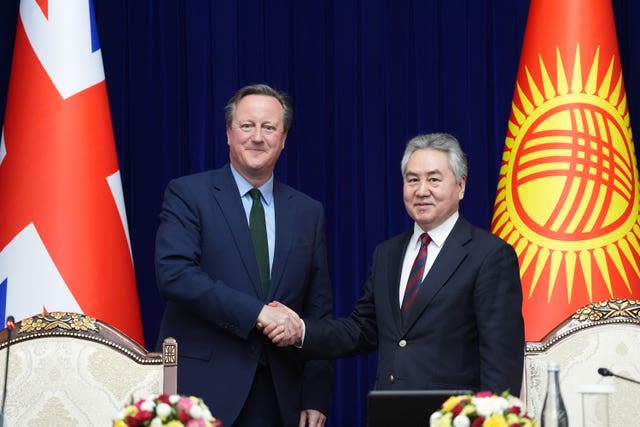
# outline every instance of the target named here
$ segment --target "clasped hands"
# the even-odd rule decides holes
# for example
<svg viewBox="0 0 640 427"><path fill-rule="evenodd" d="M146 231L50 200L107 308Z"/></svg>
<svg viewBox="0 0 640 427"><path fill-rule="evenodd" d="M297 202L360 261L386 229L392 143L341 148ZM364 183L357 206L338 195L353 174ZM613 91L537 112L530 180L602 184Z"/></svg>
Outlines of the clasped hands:
<svg viewBox="0 0 640 427"><path fill-rule="evenodd" d="M279 302L274 301L264 306L259 314L257 321L257 327L262 330L264 335L268 337L274 344L280 347L284 347L300 343L302 339L303 329L303 323L297 313Z"/></svg>

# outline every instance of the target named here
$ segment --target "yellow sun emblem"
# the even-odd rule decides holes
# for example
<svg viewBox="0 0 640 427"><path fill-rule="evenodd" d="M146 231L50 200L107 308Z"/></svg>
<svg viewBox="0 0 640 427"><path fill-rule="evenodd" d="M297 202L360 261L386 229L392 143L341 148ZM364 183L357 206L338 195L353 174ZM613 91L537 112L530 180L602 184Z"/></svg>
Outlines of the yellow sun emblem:
<svg viewBox="0 0 640 427"><path fill-rule="evenodd" d="M615 269L630 293L632 284L640 281L638 262L640 256L639 197L638 175L627 105L620 68L612 55L606 72L598 76L600 49L596 49L585 80L582 75L580 48L578 43L569 82L560 49L556 48L556 77L551 79L543 58L539 55L540 79L533 79L529 67L525 68L526 82L517 81L500 173L491 230L514 246L519 258L522 276L528 273L531 280L523 289L525 298L531 298L548 279L547 302L557 283L566 283L566 293L570 304L575 275L579 272L590 300L593 294L595 269L611 297L615 297L610 270ZM602 286L599 279L594 286Z"/></svg>

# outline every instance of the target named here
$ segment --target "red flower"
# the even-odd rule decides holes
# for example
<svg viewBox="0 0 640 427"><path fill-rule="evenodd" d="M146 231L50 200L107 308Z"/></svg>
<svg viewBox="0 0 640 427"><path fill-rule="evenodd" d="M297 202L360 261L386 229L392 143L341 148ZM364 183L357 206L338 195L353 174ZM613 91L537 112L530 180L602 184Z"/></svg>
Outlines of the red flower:
<svg viewBox="0 0 640 427"><path fill-rule="evenodd" d="M181 422L185 423L190 420L189 410L193 405L193 401L189 398L185 397L181 397L177 404L178 417Z"/></svg>
<svg viewBox="0 0 640 427"><path fill-rule="evenodd" d="M189 414L186 410L182 409L178 409L178 417L180 421L184 424L188 422L191 418Z"/></svg>
<svg viewBox="0 0 640 427"><path fill-rule="evenodd" d="M146 421L150 421L153 417L153 413L154 412L142 410L135 414L135 419L142 423L142 422Z"/></svg>
<svg viewBox="0 0 640 427"><path fill-rule="evenodd" d="M485 419L483 416L479 416L472 422L471 427L481 427Z"/></svg>
<svg viewBox="0 0 640 427"><path fill-rule="evenodd" d="M135 414L131 416L127 416L125 421L126 421L128 427L137 427L142 425L146 421L150 421L153 417L153 413L149 411L140 411Z"/></svg>
<svg viewBox="0 0 640 427"><path fill-rule="evenodd" d="M467 402L465 401L460 401L452 410L452 411L455 416L459 415L465 406Z"/></svg>
<svg viewBox="0 0 640 427"><path fill-rule="evenodd" d="M209 412L207 407L202 400L192 396L178 396L161 394L153 399L140 399L125 406L125 414L118 420L125 423L129 427L140 427L148 425L156 415L157 405L163 403L167 405L171 408L172 413L169 417L170 420L176 420L176 418L184 425L205 427L203 426L208 424L214 427L223 427L223 422L212 417L206 420L198 419L192 419L190 413L193 407L197 406L200 411L205 411ZM152 408L151 410L143 410L148 406ZM150 403L149 400L154 402Z"/></svg>
<svg viewBox="0 0 640 427"><path fill-rule="evenodd" d="M475 394L476 397L491 397L493 396L493 392L486 390L488 391L480 391Z"/></svg>
<svg viewBox="0 0 640 427"><path fill-rule="evenodd" d="M513 406L507 409L507 413L509 413L516 414L516 415L520 414L521 408L517 406Z"/></svg>

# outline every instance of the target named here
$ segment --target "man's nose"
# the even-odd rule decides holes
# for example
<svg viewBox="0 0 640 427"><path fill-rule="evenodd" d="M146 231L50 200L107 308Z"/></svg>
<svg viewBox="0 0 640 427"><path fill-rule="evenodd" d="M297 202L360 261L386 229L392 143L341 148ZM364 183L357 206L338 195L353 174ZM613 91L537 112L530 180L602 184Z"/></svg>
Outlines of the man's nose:
<svg viewBox="0 0 640 427"><path fill-rule="evenodd" d="M422 182L421 180L417 190L417 194L421 196L428 196L430 193L430 187L428 181L424 180Z"/></svg>
<svg viewBox="0 0 640 427"><path fill-rule="evenodd" d="M252 141L257 142L262 142L263 140L263 135L262 128L258 126L256 126L253 132L252 137Z"/></svg>

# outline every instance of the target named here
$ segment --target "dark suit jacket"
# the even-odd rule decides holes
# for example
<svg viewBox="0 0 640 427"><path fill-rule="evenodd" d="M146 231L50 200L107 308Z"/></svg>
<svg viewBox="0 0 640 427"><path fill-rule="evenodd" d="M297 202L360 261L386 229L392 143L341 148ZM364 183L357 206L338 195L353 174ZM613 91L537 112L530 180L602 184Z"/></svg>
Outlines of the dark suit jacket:
<svg viewBox="0 0 640 427"><path fill-rule="evenodd" d="M237 186L228 165L220 169L183 177L171 181L166 189L156 241L156 270L159 289L166 302L158 342L169 335L177 339L179 347L178 391L203 397L214 415L230 426L239 414L251 386L260 355L264 351L273 376L281 412L287 425L298 425L299 411L303 409L316 409L328 414L332 385L332 365L326 361L304 361L294 349L279 349L272 345L255 327L256 319L265 302L279 300L306 318L319 319L332 314L332 293L327 266L323 211L320 203L284 184L274 181L274 192L276 232L270 291L266 300L262 296L259 274L245 213Z"/></svg>
<svg viewBox="0 0 640 427"><path fill-rule="evenodd" d="M417 298L404 318L400 311L398 293L403 257L412 232L403 233L380 244L374 252L372 270L353 312L345 319L329 319L318 322L305 320L306 334L303 349L307 354L317 357L342 357L378 349L376 389L461 389L502 391L508 388L515 396L520 393L524 352L524 330L521 310L522 298L517 257L512 247L497 237L472 225L460 216L442 248L433 266L427 275Z"/></svg>

